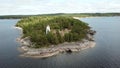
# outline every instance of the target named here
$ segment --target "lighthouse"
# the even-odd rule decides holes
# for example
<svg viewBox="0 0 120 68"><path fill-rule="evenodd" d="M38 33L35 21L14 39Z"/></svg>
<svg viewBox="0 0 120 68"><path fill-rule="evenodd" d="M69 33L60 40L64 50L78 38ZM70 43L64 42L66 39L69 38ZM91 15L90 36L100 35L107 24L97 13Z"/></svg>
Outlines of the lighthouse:
<svg viewBox="0 0 120 68"><path fill-rule="evenodd" d="M47 35L49 31L50 33L50 27L51 26L47 25L46 29L46 33Z"/></svg>

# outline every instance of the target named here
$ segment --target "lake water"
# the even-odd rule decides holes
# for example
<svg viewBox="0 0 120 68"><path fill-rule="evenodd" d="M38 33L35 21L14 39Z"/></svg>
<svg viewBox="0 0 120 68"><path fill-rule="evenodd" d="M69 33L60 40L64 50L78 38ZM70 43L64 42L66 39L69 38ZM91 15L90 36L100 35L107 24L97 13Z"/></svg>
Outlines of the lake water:
<svg viewBox="0 0 120 68"><path fill-rule="evenodd" d="M120 17L98 17L94 18L82 18L81 20L88 23L94 28L91 28L97 31L97 32L95 36L96 43L97 43L95 47L84 50L83 51L69 54L59 54L59 55L44 59L39 59L29 58L21 57L19 56L21 52L18 49L18 48L20 45L17 41L16 43L16 38L20 36L20 31L19 31L16 29L14 29L14 25L17 23L18 19L6 19L0 20L0 68L120 68Z"/></svg>

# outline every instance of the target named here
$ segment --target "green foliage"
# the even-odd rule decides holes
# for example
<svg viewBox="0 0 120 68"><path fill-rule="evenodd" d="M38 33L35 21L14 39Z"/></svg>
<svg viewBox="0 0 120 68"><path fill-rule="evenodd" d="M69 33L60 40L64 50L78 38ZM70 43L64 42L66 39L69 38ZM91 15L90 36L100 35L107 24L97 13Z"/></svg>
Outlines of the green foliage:
<svg viewBox="0 0 120 68"><path fill-rule="evenodd" d="M56 33L59 43L63 43L64 42L64 38L60 35L59 31L57 29Z"/></svg>
<svg viewBox="0 0 120 68"><path fill-rule="evenodd" d="M37 48L40 47L52 45L56 45L60 43L66 42L79 41L84 38L86 37L87 31L87 30L91 28L88 26L89 25L79 20L75 19L71 18L73 17L56 16L31 16L33 17L24 18L19 21L19 22L15 25L20 27L23 28L23 34L24 32L23 38L29 36L31 41L35 46L33 46ZM50 25L51 30L48 34L44 33L46 32L46 26L49 25ZM63 35L59 32L64 31L67 29L68 32L67 33L63 32L65 34Z"/></svg>
<svg viewBox="0 0 120 68"><path fill-rule="evenodd" d="M59 42L57 36L50 32L49 32L46 36L49 43L50 44L58 44Z"/></svg>
<svg viewBox="0 0 120 68"><path fill-rule="evenodd" d="M82 39L78 33L67 33L67 35L66 33L64 37L65 41L69 42L76 41L80 41Z"/></svg>

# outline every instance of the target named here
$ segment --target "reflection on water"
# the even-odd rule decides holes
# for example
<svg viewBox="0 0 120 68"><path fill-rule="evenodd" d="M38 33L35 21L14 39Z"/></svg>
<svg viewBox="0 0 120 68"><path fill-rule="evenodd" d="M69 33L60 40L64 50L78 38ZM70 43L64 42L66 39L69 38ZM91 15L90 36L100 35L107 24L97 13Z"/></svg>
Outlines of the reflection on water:
<svg viewBox="0 0 120 68"><path fill-rule="evenodd" d="M0 68L120 68L120 35L119 37L120 33L120 17L101 17L97 18L81 18L81 20L88 23L94 28L91 28L97 31L97 32L95 36L96 43L97 43L95 47L79 52L68 54L60 54L56 56L44 59L37 59L29 58L19 57L20 52L16 49L20 46L20 44L16 42L16 38L19 37L20 33L19 31L13 28L15 24L16 24L18 20L13 19L9 20L5 19L4 20L0 20Z"/></svg>

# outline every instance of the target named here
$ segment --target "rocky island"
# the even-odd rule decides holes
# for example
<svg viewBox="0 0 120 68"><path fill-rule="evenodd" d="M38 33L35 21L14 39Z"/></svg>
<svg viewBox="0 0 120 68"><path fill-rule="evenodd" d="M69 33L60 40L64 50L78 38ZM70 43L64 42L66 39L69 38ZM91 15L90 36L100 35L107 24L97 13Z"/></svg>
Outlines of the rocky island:
<svg viewBox="0 0 120 68"><path fill-rule="evenodd" d="M21 43L20 50L24 51L23 52L20 56L31 57L41 58L48 57L56 55L60 53L69 52L80 51L89 48L94 47L96 43L95 43L93 35L97 32L93 30L92 31L90 26L88 26L88 24L77 19L72 17L58 16L31 16L33 17L24 18L19 21L16 25L16 28L20 29L22 33L21 37L20 37L16 40Z"/></svg>

